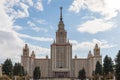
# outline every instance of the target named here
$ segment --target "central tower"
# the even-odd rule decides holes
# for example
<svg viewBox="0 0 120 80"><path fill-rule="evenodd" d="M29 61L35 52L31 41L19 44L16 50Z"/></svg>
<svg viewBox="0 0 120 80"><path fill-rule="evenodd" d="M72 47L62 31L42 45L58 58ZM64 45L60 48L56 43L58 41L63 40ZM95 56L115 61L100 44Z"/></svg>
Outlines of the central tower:
<svg viewBox="0 0 120 80"><path fill-rule="evenodd" d="M64 28L64 24L62 14L62 7L60 7L60 20L58 26L58 30L56 32L56 39L51 46L51 54L52 64L51 62L52 68L52 76L55 77L71 77L71 76L70 72L71 74L71 69L72 55L72 46L69 42L69 40L67 40L67 33L65 29Z"/></svg>
<svg viewBox="0 0 120 80"><path fill-rule="evenodd" d="M60 44L66 43L66 40L67 36L66 35L67 33L64 28L64 24L62 20L63 19L62 16L62 7L60 7L60 20L58 25L58 29L56 33L56 43L62 43Z"/></svg>

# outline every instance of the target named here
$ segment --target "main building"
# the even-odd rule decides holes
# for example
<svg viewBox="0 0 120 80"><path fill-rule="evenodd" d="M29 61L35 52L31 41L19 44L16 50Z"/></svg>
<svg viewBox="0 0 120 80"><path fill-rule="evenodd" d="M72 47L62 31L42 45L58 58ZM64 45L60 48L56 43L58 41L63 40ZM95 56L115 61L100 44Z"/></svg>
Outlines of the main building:
<svg viewBox="0 0 120 80"><path fill-rule="evenodd" d="M67 32L64 28L64 24L62 16L62 8L60 8L60 20L58 26L58 30L56 32L56 39L51 45L51 49L50 56L51 56L49 59L47 55L46 58L42 59L37 58L36 59L35 54L33 50L30 56L29 52L29 48L27 44L25 44L25 47L23 49L23 53L21 57L21 62L24 67L25 71L27 71L27 74L32 77L33 75L33 71L36 66L39 66L41 71L41 77L45 78L52 77L57 78L61 77L68 78L76 78L78 77L79 69L80 71L83 67L85 69L86 75L87 77L91 77L92 76L92 72L95 71L95 66L97 61L102 62L102 58L100 54L100 49L96 43L94 50L92 55L91 51L88 52L88 57L86 58L77 58L77 56L76 55L73 59L72 56L72 44L70 44L70 43L67 39Z"/></svg>

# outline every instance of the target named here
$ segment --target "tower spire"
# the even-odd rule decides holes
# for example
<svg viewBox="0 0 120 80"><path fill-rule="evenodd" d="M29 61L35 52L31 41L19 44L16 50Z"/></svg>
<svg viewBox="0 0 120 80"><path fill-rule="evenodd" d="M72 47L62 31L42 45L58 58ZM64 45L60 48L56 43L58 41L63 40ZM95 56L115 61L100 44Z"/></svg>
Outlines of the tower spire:
<svg viewBox="0 0 120 80"><path fill-rule="evenodd" d="M62 19L63 19L62 14L62 7L60 7L60 20L58 26L59 27L58 30L64 30L64 23Z"/></svg>
<svg viewBox="0 0 120 80"><path fill-rule="evenodd" d="M60 21L62 21L62 7L60 7Z"/></svg>

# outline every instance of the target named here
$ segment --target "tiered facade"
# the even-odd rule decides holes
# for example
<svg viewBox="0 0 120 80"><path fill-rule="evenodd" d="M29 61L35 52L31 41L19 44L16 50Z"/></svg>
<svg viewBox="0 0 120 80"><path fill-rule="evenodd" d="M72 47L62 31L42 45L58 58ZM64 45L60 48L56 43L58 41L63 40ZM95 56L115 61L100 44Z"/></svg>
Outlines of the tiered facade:
<svg viewBox="0 0 120 80"><path fill-rule="evenodd" d="M77 56L76 55L73 59L72 56L72 46L69 42L69 40L67 40L67 33L65 29L64 28L64 23L62 17L62 8L60 8L60 20L58 25L58 29L56 33L56 39L51 45L51 50L50 54L51 58L47 58L49 57L47 55L45 59L39 59L35 57L35 54L33 50L30 57L29 52L29 48L27 44L25 44L25 47L23 49L23 55L21 57L21 62L25 69L28 75L32 77L33 75L33 71L36 66L39 66L41 71L41 77L46 78L51 77L60 78L58 77L71 78L77 78L78 76L78 72L83 68L84 68L86 72L86 76L88 77L92 77L92 72L95 71L95 66L97 61L100 61L98 62L102 63L102 58L100 54L100 49L96 43L94 50L94 56L89 50L88 57L86 58L77 58Z"/></svg>

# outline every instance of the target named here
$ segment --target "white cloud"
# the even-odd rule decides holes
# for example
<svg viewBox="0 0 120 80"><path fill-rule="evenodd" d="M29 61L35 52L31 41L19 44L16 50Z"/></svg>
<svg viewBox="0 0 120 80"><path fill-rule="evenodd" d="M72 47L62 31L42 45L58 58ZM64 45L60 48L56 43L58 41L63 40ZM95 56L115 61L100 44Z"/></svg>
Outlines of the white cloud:
<svg viewBox="0 0 120 80"><path fill-rule="evenodd" d="M88 51L89 50L93 50L95 46L96 42L97 43L99 47L103 49L104 47L104 49L109 48L115 47L117 45L112 45L107 42L109 41L101 40L94 39L91 41L79 42L75 40L71 40L70 42L73 42L73 51L74 53L85 52L87 50Z"/></svg>
<svg viewBox="0 0 120 80"><path fill-rule="evenodd" d="M33 4L34 4L32 0L22 0L22 2L27 3L31 6L33 6Z"/></svg>
<svg viewBox="0 0 120 80"><path fill-rule="evenodd" d="M37 32L39 32L41 29L38 27L35 26L31 28L33 29L33 30Z"/></svg>
<svg viewBox="0 0 120 80"><path fill-rule="evenodd" d="M52 0L48 0L47 4L50 4Z"/></svg>
<svg viewBox="0 0 120 80"><path fill-rule="evenodd" d="M31 28L33 30L37 32L41 31L48 32L48 30L47 29L36 26L37 25L33 22L29 21L27 23ZM37 22L42 24L46 24L45 21L46 20L38 20Z"/></svg>
<svg viewBox="0 0 120 80"><path fill-rule="evenodd" d="M36 0L36 2L32 2L35 0L22 0L22 2L26 3L30 6L35 8L40 11L44 11L43 10L42 0ZM48 2L50 3L52 1L49 0Z"/></svg>
<svg viewBox="0 0 120 80"><path fill-rule="evenodd" d="M36 21L40 24L43 24L44 25L48 23L46 21L41 19L42 20L38 20Z"/></svg>
<svg viewBox="0 0 120 80"><path fill-rule="evenodd" d="M17 62L19 61L20 63L20 57L22 53L22 49L25 43L20 37L16 31L15 30L15 29L19 30L17 29L23 29L20 26L16 25L14 25L14 20L15 22L14 18L19 16L15 15L19 13L15 13L17 12L15 11L11 8L15 5L18 5L19 3L17 3L21 0L0 0L0 11L1 15L0 13L0 63L4 63L2 62L1 61L3 61L7 58L10 58L14 61L12 62ZM43 53L47 54L49 51L49 49L40 47L39 46L31 45L32 48L29 49L33 49L31 50L36 49L38 50L34 52L37 52L39 54L43 54ZM20 7L21 6L23 10L24 13L25 11L25 15L28 15L27 11L28 7L22 3L20 3ZM51 40L50 38L43 38L33 37L33 39L41 40L45 40L46 39L46 41L49 40L47 41ZM11 11L11 15L13 11L13 15L14 13L16 14L11 16L10 14L6 14L10 11L7 11L10 9ZM7 3L8 5L3 5ZM32 36L27 36L30 37ZM8 7L9 6L9 9Z"/></svg>
<svg viewBox="0 0 120 80"><path fill-rule="evenodd" d="M36 56L36 57L40 57L43 58L47 55L50 56L50 49L48 48L44 48L39 46L31 45L30 43L29 48L30 52L34 51ZM31 56L31 53L30 54Z"/></svg>
<svg viewBox="0 0 120 80"><path fill-rule="evenodd" d="M20 1L20 6L23 10L22 11L20 10L17 11L17 17L19 18L28 17L29 15L28 8L30 7L25 4L21 2Z"/></svg>
<svg viewBox="0 0 120 80"><path fill-rule="evenodd" d="M104 10L102 12L103 16L104 14L106 19L110 19L117 16L118 14L119 11L120 13L120 4L119 6L120 1L116 0L112 1L114 0L104 0L105 6Z"/></svg>
<svg viewBox="0 0 120 80"><path fill-rule="evenodd" d="M26 23L31 26L36 26L33 22L29 21Z"/></svg>
<svg viewBox="0 0 120 80"><path fill-rule="evenodd" d="M4 0L4 3L6 7L12 7L16 5L19 5L17 4L21 1L19 0Z"/></svg>
<svg viewBox="0 0 120 80"><path fill-rule="evenodd" d="M74 45L78 43L78 41L74 40L69 40L72 45Z"/></svg>
<svg viewBox="0 0 120 80"><path fill-rule="evenodd" d="M36 24L30 21L27 22L27 23L32 29L33 30L37 32L38 32L42 29L41 28L36 26Z"/></svg>
<svg viewBox="0 0 120 80"><path fill-rule="evenodd" d="M42 0L38 0L34 5L34 7L40 11L44 11L43 10Z"/></svg>
<svg viewBox="0 0 120 80"><path fill-rule="evenodd" d="M83 8L86 8L92 11L93 12L97 12L104 16L105 16L106 19L110 19L117 16L118 12L116 11L120 11L120 4L119 6L120 1L116 0L112 1L114 0L74 0L72 4L71 6L70 4L69 10L72 11L77 12L75 13L81 12L79 11Z"/></svg>
<svg viewBox="0 0 120 80"><path fill-rule="evenodd" d="M17 25L12 27L14 28L12 29L16 30L20 30L24 29L20 26Z"/></svg>
<svg viewBox="0 0 120 80"><path fill-rule="evenodd" d="M15 19L18 18L22 18L30 16L29 15L29 14L28 10L29 6L19 0L4 0L6 1L5 4L6 8L5 6L6 11L9 15L10 16ZM18 9L16 10L12 7L18 7L20 8L16 8Z"/></svg>
<svg viewBox="0 0 120 80"><path fill-rule="evenodd" d="M42 0L37 0L37 2L33 2L33 0L5 0L4 2L6 3L4 3L6 7L5 6L6 11L12 18L17 19L15 18L20 18L29 17L29 13L28 9L31 7L33 7L40 11L44 11L43 10ZM14 9L14 7L19 7L16 9ZM2 0L1 3L3 2Z"/></svg>
<svg viewBox="0 0 120 80"><path fill-rule="evenodd" d="M96 33L105 31L110 30L115 27L114 23L112 22L106 21L102 19L93 19L95 20L91 20L84 23L80 25L79 25L77 30L81 32L87 32L92 34L96 34Z"/></svg>
<svg viewBox="0 0 120 80"><path fill-rule="evenodd" d="M5 6L4 3L5 5L5 0L1 0L0 3L0 13L1 11L0 20L0 54L1 56L0 57L2 60L6 58L14 58L14 60L18 60L16 56L19 55L20 51L18 50L20 49L22 44L23 44L23 41L18 37L17 37L16 33L13 29L13 22L14 22L12 18L7 15L5 10Z"/></svg>
<svg viewBox="0 0 120 80"><path fill-rule="evenodd" d="M21 51L22 47L22 45L25 43L15 34L17 33L13 31L9 32L5 31L0 31L0 56L1 54L0 58L2 59L11 58L15 61L20 61L20 54L22 53L22 49ZM18 57L19 55L19 59Z"/></svg>
<svg viewBox="0 0 120 80"><path fill-rule="evenodd" d="M113 29L115 26L116 28L115 22L112 21L112 17L113 18L117 16L119 11L120 11L120 5L118 3L120 2L116 0L115 1L111 0L74 0L72 4L71 6L70 4L69 11L73 11L77 13L81 11L80 10L84 8L88 9L92 12L95 12L103 16L99 18L98 19L95 15L94 18L95 19L89 20L79 25L77 30L81 32L87 32L92 34L96 34L96 33L105 31Z"/></svg>
<svg viewBox="0 0 120 80"><path fill-rule="evenodd" d="M29 5L30 6L35 8L40 11L44 11L43 10L42 0L36 0L36 2L32 2L35 0L20 0L23 2ZM48 3L52 2L50 1L52 0L48 0Z"/></svg>
<svg viewBox="0 0 120 80"><path fill-rule="evenodd" d="M12 21L12 18L7 15L5 11L5 5L4 7L5 2L6 1L2 0L0 2L0 13L1 11L0 18L0 30L5 31L6 31L7 28L7 31L11 31L12 27L12 25L14 21Z"/></svg>
<svg viewBox="0 0 120 80"><path fill-rule="evenodd" d="M84 8L85 4L84 6L85 1L83 0L74 0L72 4L69 8L70 11L73 11L77 13L83 8Z"/></svg>
<svg viewBox="0 0 120 80"><path fill-rule="evenodd" d="M34 37L24 34L18 34L19 37L33 39L31 40L43 41L51 41L49 42L53 41L53 38L49 38L45 37L47 38L43 37Z"/></svg>

